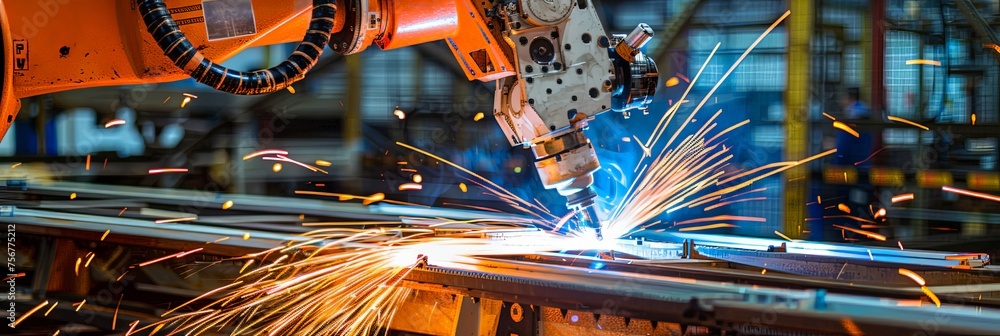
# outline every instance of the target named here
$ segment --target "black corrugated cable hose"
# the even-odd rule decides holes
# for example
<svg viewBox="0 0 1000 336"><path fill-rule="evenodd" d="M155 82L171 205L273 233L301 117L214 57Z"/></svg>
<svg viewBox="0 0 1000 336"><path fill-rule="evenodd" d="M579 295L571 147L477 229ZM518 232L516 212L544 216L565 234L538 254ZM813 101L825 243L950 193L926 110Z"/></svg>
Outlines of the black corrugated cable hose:
<svg viewBox="0 0 1000 336"><path fill-rule="evenodd" d="M140 14L149 32L167 57L197 81L221 91L239 95L250 95L265 94L282 90L304 78L305 74L315 65L329 41L335 21L336 8L333 0L314 0L310 25L302 41L288 59L273 68L248 72L244 72L226 68L215 63L203 56L187 38L173 19L162 0L136 0Z"/></svg>

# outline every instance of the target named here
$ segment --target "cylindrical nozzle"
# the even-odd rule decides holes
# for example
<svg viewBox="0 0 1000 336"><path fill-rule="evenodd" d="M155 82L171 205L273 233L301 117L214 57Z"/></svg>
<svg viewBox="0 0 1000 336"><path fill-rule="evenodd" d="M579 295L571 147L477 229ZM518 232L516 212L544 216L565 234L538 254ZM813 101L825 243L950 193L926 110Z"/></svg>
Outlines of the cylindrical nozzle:
<svg viewBox="0 0 1000 336"><path fill-rule="evenodd" d="M596 208L593 204L580 209L577 215L577 219L581 230L586 232L593 231L598 240L603 240L602 228L600 218L596 210Z"/></svg>
<svg viewBox="0 0 1000 336"><path fill-rule="evenodd" d="M595 151L589 140L581 130L574 130L549 140L535 145L531 147L537 159L535 165L540 178L547 189L556 189L559 193L567 198L567 207L571 210L578 212L577 225L581 230L594 231L599 239L601 238L600 219L594 206L597 195L592 188L593 180L593 175L600 167Z"/></svg>
<svg viewBox="0 0 1000 336"><path fill-rule="evenodd" d="M653 29L649 25L645 23L641 23L630 33L626 37L623 42L627 44L634 49L639 49L645 46L646 43L653 37L654 33Z"/></svg>
<svg viewBox="0 0 1000 336"><path fill-rule="evenodd" d="M622 35L616 35L617 45L615 46L615 50L622 59L632 62L636 54L640 53L640 49L645 46L648 41L653 37L654 33L653 29L648 24L642 23L637 26L630 34L624 36Z"/></svg>

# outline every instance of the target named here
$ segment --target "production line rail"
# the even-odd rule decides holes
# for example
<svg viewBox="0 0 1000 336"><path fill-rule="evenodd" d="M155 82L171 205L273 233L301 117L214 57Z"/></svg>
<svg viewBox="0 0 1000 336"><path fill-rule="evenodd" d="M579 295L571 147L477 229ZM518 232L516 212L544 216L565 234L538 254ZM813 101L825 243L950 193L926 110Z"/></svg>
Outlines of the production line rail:
<svg viewBox="0 0 1000 336"><path fill-rule="evenodd" d="M970 299L976 293L931 286L943 300L941 308L921 300L923 294L918 286L883 286L813 278L779 273L765 274L736 269L708 267L696 262L676 262L678 257L691 257L692 250L702 254L713 251L745 256L749 253L767 253L783 243L787 254L856 260L873 258L869 263L945 272L995 272L987 266L968 270L948 268L961 264L963 254L858 247L841 244L825 244L705 235L678 235L674 238L689 244L623 239L616 242L618 250L629 254L613 261L567 253L554 253L476 259L475 263L446 263L428 259L428 265L411 272L404 284L416 289L606 315L709 327L749 334L830 334L907 335L934 330L937 335L1000 334L1000 311L996 299ZM10 207L5 221L18 225L25 234L97 241L107 229L116 234L104 243L151 246L179 251L224 237L249 236L248 240L230 239L207 246L203 253L224 256L239 256L303 239L290 229L263 231L271 226L246 227L220 224L228 222L222 217L201 218L191 223L156 224L151 218L124 218L102 213L80 213L84 208L42 206L46 203L22 201L23 208ZM430 215L447 210L431 208L383 207L354 208L334 202L226 195L218 198L271 205L260 212L268 212L278 204L290 206L275 212L286 215L308 211L313 215L334 216L344 209L352 216L398 216L416 209ZM31 192L58 194L73 191L101 196L111 203L175 207L191 200L191 194L144 190L130 187L114 190L77 184L41 187ZM262 215L236 213L231 219L260 219ZM1000 292L993 284L982 284L980 292ZM463 216L473 217L479 215L476 211L460 211ZM630 260L628 255L644 257L648 260ZM723 264L727 258L709 258ZM978 260L988 263L988 259L977 255Z"/></svg>
<svg viewBox="0 0 1000 336"><path fill-rule="evenodd" d="M923 332L929 324L940 328L939 335L986 335L999 333L996 326L1000 324L1000 310L956 306L912 305L902 300L827 293L823 290L786 290L682 278L510 261L493 261L482 264L449 264L429 266L413 273L406 279L415 283L442 286L441 290L457 290L467 295L569 309L584 309L599 314L612 314L651 320L717 327L721 329L753 334L785 331L819 334L912 335Z"/></svg>

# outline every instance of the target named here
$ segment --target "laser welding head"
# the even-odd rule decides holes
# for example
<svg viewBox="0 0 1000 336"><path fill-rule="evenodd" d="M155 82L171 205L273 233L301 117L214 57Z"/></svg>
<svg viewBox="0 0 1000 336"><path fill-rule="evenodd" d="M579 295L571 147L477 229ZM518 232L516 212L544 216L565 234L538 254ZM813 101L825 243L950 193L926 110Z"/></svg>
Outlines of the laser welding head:
<svg viewBox="0 0 1000 336"><path fill-rule="evenodd" d="M597 114L611 110L627 115L636 110L646 112L655 92L659 77L655 63L640 51L652 37L654 32L649 25L641 24L628 35L607 35L596 9L585 0L578 2L570 0L505 1L494 14L502 21L507 42L513 47L516 75L498 80L494 114L512 145L520 145L531 148L536 158L535 167L546 189L554 189L567 198L567 207L579 213L578 222L584 229L591 229L600 235L600 213L594 205L597 195L592 188L593 176L601 167L593 145L584 132Z"/></svg>

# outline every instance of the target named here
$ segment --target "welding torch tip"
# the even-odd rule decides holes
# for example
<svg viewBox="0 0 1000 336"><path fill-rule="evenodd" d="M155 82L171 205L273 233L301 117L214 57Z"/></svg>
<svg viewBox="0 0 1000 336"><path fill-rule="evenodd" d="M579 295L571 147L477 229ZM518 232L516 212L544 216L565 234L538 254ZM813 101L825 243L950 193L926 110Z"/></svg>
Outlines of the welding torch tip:
<svg viewBox="0 0 1000 336"><path fill-rule="evenodd" d="M603 240L603 237L600 219L595 208L592 205L581 210L578 215L578 224L580 228L586 232L592 230L598 240Z"/></svg>

